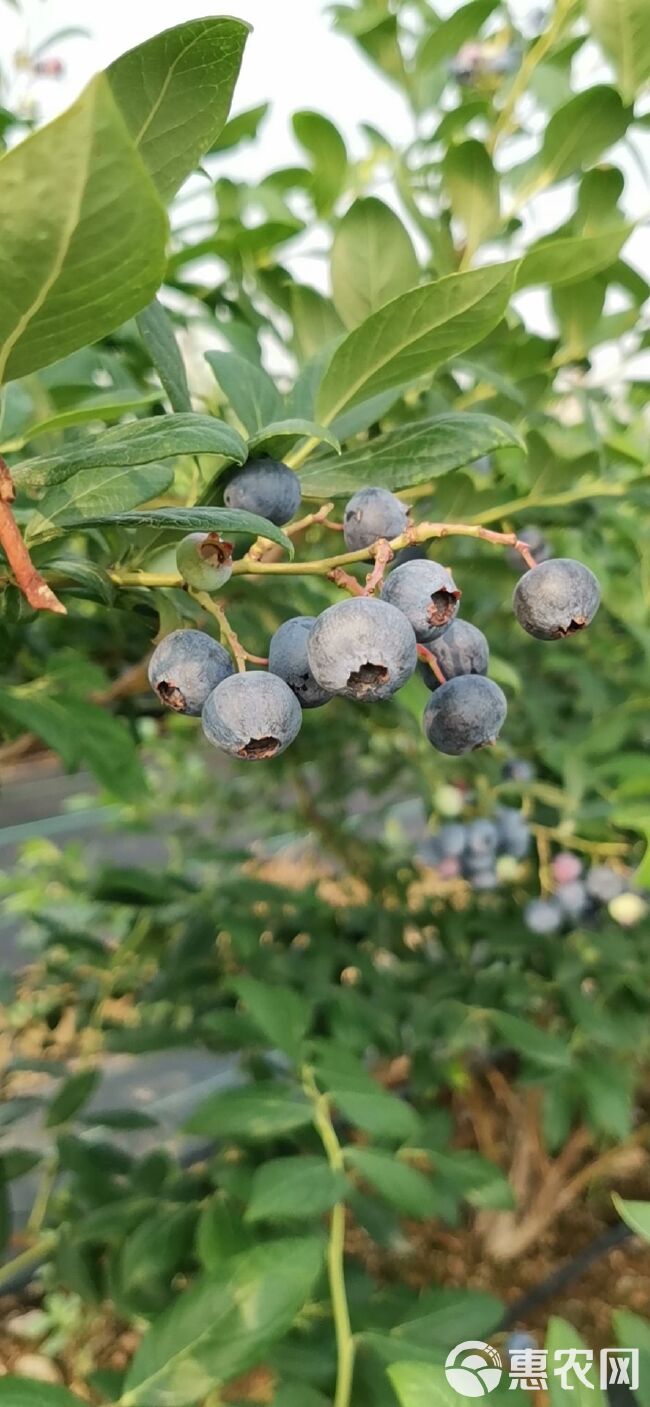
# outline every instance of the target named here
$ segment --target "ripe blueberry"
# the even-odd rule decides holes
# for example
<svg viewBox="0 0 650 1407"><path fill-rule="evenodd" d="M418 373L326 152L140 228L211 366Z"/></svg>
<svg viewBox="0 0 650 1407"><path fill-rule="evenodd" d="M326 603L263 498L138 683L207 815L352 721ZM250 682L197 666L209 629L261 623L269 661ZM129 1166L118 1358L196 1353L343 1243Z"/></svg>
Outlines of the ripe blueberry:
<svg viewBox="0 0 650 1407"><path fill-rule="evenodd" d="M304 616L289 619L280 626L271 639L269 649L269 671L283 679L291 688L302 708L313 708L321 706L329 701L332 695L317 684L309 666L307 655L307 646L310 632L316 618Z"/></svg>
<svg viewBox="0 0 650 1407"><path fill-rule="evenodd" d="M404 685L413 673L417 662L416 641L412 627L402 613L386 602L372 598L354 597L329 607L317 619L310 633L307 648L309 666L318 685L329 693L340 694L362 701L375 701L389 697Z"/></svg>
<svg viewBox="0 0 650 1407"><path fill-rule="evenodd" d="M538 935L548 935L559 931L563 924L562 910L554 898L550 899L534 899L527 904L524 910L524 921L528 930Z"/></svg>
<svg viewBox="0 0 650 1407"><path fill-rule="evenodd" d="M572 921L578 921L590 907L589 897L584 884L579 878L559 885L556 891L555 898L564 915Z"/></svg>
<svg viewBox="0 0 650 1407"><path fill-rule="evenodd" d="M399 499L387 490L377 487L367 487L357 492L348 502L344 511L344 539L349 550L354 551L368 547L381 538L392 540L406 530L408 521L406 509Z"/></svg>
<svg viewBox="0 0 650 1407"><path fill-rule="evenodd" d="M585 883L588 895L597 902L607 904L626 891L627 883L624 877L608 865L603 864L592 866L587 875Z"/></svg>
<svg viewBox="0 0 650 1407"><path fill-rule="evenodd" d="M444 824L438 832L436 838L442 856L447 857L460 858L465 850L467 839L467 827L463 822Z"/></svg>
<svg viewBox="0 0 650 1407"><path fill-rule="evenodd" d="M392 570L408 562L416 560L424 560L428 559L428 553L425 544L412 543L397 552L388 570Z"/></svg>
<svg viewBox="0 0 650 1407"><path fill-rule="evenodd" d="M257 671L232 675L211 692L205 703L202 714L203 730L209 742L233 756L255 761L277 756L286 749L295 738L301 728L302 714L298 702L288 685L278 675Z"/></svg>
<svg viewBox="0 0 650 1407"><path fill-rule="evenodd" d="M188 585L198 590L209 592L217 590L229 580L232 574L232 545L222 541L217 534L197 532L185 536L179 543L176 553L176 562L180 574Z"/></svg>
<svg viewBox="0 0 650 1407"><path fill-rule="evenodd" d="M525 820L521 812L512 808L502 807L497 810L495 819L497 824L498 846L500 853L513 857L518 860L524 859L531 845L531 835Z"/></svg>
<svg viewBox="0 0 650 1407"><path fill-rule="evenodd" d="M447 569L439 564L428 559L408 562L392 571L382 587L381 598L401 611L410 622L419 641L428 642L442 635L447 630L457 613L460 593Z"/></svg>
<svg viewBox="0 0 650 1407"><path fill-rule="evenodd" d="M466 829L466 858L483 867L491 864L496 853L498 837L497 827L493 821L479 818L470 822Z"/></svg>
<svg viewBox="0 0 650 1407"><path fill-rule="evenodd" d="M470 623L460 619L454 619L439 638L429 643L428 647L438 663L446 680L468 674L487 674L489 662L489 648L487 640L481 631ZM439 682L427 661L423 660L418 663L418 669L424 682L432 692L440 687Z"/></svg>
<svg viewBox="0 0 650 1407"><path fill-rule="evenodd" d="M449 680L431 695L424 713L424 728L426 736L436 749L449 755L458 755L472 751L495 741L506 717L507 705L503 692L494 682L480 675L466 675Z"/></svg>
<svg viewBox="0 0 650 1407"><path fill-rule="evenodd" d="M537 564L552 558L553 554L552 547L546 538L542 529L535 525L530 525L517 532L518 539L528 546L530 553ZM527 570L524 561L519 551L512 547L507 549L505 556L509 565L520 574Z"/></svg>
<svg viewBox="0 0 650 1407"><path fill-rule="evenodd" d="M504 780L522 783L527 783L533 781L536 775L536 770L533 764L525 759L515 757L506 761L503 766L502 773Z"/></svg>
<svg viewBox="0 0 650 1407"><path fill-rule="evenodd" d="M467 876L472 888L477 891L489 891L498 887L499 883L499 878L494 867L491 865L475 869L472 873L468 873Z"/></svg>
<svg viewBox="0 0 650 1407"><path fill-rule="evenodd" d="M268 458L250 461L234 473L225 490L224 501L228 507L254 512L278 526L284 525L295 515L301 503L301 490L299 477L285 464Z"/></svg>
<svg viewBox="0 0 650 1407"><path fill-rule="evenodd" d="M178 712L198 717L209 694L224 680L233 673L233 663L227 651L208 634L191 629L179 629L165 636L156 647L149 662L148 676L151 686L165 706Z"/></svg>
<svg viewBox="0 0 650 1407"><path fill-rule="evenodd" d="M553 558L528 571L520 578L513 595L513 606L518 621L529 634L540 640L554 640L578 632L590 623L597 611L600 600L600 589L596 577L585 565L573 559Z"/></svg>

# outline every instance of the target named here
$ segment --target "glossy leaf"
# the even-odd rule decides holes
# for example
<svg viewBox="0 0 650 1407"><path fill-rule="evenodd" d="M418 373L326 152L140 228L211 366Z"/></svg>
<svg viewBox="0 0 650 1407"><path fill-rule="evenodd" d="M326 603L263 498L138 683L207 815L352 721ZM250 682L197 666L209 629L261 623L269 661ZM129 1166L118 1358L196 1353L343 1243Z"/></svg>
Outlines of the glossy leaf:
<svg viewBox="0 0 650 1407"><path fill-rule="evenodd" d="M160 33L122 55L108 67L106 75L131 137L163 200L169 201L219 135L226 121L249 30L248 25L236 19L208 18L190 20Z"/></svg>
<svg viewBox="0 0 650 1407"><path fill-rule="evenodd" d="M516 284L518 289L536 285L548 284L554 286L579 282L613 266L632 230L632 226L625 224L594 235L543 240L531 247L522 259L517 271Z"/></svg>
<svg viewBox="0 0 650 1407"><path fill-rule="evenodd" d="M0 1403L5 1407L82 1407L82 1400L71 1393L65 1388L15 1377L0 1378Z"/></svg>
<svg viewBox="0 0 650 1407"><path fill-rule="evenodd" d="M341 220L333 242L331 260L332 291L335 308L348 328L354 328L371 313L419 282L419 266L411 239L402 223L390 207L375 197L365 197L354 202Z"/></svg>
<svg viewBox="0 0 650 1407"><path fill-rule="evenodd" d="M241 465L247 457L247 447L241 436L223 422L206 415L180 414L143 419L114 427L64 453L36 458L15 466L11 471L16 488L32 492L64 482L81 470L123 467L145 464L182 454L215 454Z"/></svg>
<svg viewBox="0 0 650 1407"><path fill-rule="evenodd" d="M614 64L621 93L625 102L632 103L637 95L650 81L650 24L648 13L647 0L586 0L586 12L595 35Z"/></svg>
<svg viewBox="0 0 650 1407"><path fill-rule="evenodd" d="M261 1084L253 1088L234 1089L210 1095L200 1104L187 1121L185 1127L190 1133L205 1133L225 1138L241 1138L247 1141L268 1140L307 1125L312 1122L312 1108L308 1101L296 1091L279 1084Z"/></svg>
<svg viewBox="0 0 650 1407"><path fill-rule="evenodd" d="M121 1407L189 1407L264 1358L271 1344L283 1336L312 1292L322 1266L322 1246L318 1240L270 1241L229 1260L221 1270L202 1277L159 1317L143 1340L128 1371Z"/></svg>
<svg viewBox="0 0 650 1407"><path fill-rule="evenodd" d="M155 298L136 318L138 329L168 398L173 411L181 413L191 412L192 406L184 364L169 315L161 303Z"/></svg>
<svg viewBox="0 0 650 1407"><path fill-rule="evenodd" d="M443 181L449 198L453 215L461 222L464 231L466 247L465 251L466 257L470 257L486 238L498 230L501 218L500 209L499 181L488 152L482 142L472 139L449 147L442 164Z"/></svg>
<svg viewBox="0 0 650 1407"><path fill-rule="evenodd" d="M327 425L345 409L394 386L432 373L449 358L479 341L498 324L506 310L512 289L514 265L504 264L451 275L402 295L371 316L347 336L334 353L317 398L316 417Z"/></svg>
<svg viewBox="0 0 650 1407"><path fill-rule="evenodd" d="M308 464L301 474L302 496L323 499L351 494L364 485L376 485L393 491L436 478L468 464L497 449L522 445L517 433L496 418L468 413L435 417L390 431L344 453L337 459L323 459Z"/></svg>
<svg viewBox="0 0 650 1407"><path fill-rule="evenodd" d="M0 444L0 452L16 452L23 449L25 445L42 436L56 434L72 426L95 422L103 422L109 424L125 415L148 408L155 401L159 399L159 393L155 391L139 393L135 391L120 393L114 389L87 398L79 405L46 418L29 426L7 444Z"/></svg>
<svg viewBox="0 0 650 1407"><path fill-rule="evenodd" d="M79 472L47 492L29 523L26 538L31 541L50 537L75 523L116 511L126 511L160 496L170 487L173 479L173 470L170 464L149 464L145 465L97 469Z"/></svg>
<svg viewBox="0 0 650 1407"><path fill-rule="evenodd" d="M344 1174L332 1171L324 1157L304 1156L272 1160L259 1167L254 1176L245 1218L246 1222L305 1220L322 1215L350 1193L351 1186Z"/></svg>
<svg viewBox="0 0 650 1407"><path fill-rule="evenodd" d="M554 113L546 127L538 164L545 185L562 181L579 169L590 166L609 148L624 136L631 116L616 90L606 85L597 85L577 94Z"/></svg>
<svg viewBox="0 0 650 1407"><path fill-rule="evenodd" d="M308 438L327 444L340 453L340 443L333 431L312 421L295 418L269 424L265 429L254 434L249 441L249 453L262 453L282 460L301 439Z"/></svg>
<svg viewBox="0 0 650 1407"><path fill-rule="evenodd" d="M217 532L222 534L239 533L256 536L262 536L285 548L291 557L294 551L292 543L278 527L257 515L241 510L232 510L224 508L196 506L189 508L142 509L138 511L91 516L84 519L85 526L120 526L126 528L143 526L180 531L185 534L194 531ZM66 527L68 523L62 522L61 526Z"/></svg>
<svg viewBox="0 0 650 1407"><path fill-rule="evenodd" d="M355 1169L363 1179L371 1184L377 1193L403 1214L419 1218L435 1216L440 1207L430 1179L423 1173L397 1157L367 1149L348 1148L345 1152L346 1163Z"/></svg>
<svg viewBox="0 0 650 1407"><path fill-rule="evenodd" d="M276 421L283 420L285 412L284 401L271 378L262 368L233 352L208 351L205 355L230 406L246 433L250 436Z"/></svg>
<svg viewBox="0 0 650 1407"><path fill-rule="evenodd" d="M134 148L105 76L99 74L66 112L15 147L0 160L0 222L4 231L0 259L0 383L41 368L111 331L149 302L163 278L167 224L164 210L142 160ZM105 208L110 201L110 221Z"/></svg>

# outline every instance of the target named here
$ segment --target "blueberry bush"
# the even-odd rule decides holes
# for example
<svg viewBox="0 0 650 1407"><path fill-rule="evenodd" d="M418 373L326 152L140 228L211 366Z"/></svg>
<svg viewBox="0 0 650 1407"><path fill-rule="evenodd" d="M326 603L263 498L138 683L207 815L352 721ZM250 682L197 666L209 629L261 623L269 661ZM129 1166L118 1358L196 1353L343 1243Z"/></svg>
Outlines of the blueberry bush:
<svg viewBox="0 0 650 1407"><path fill-rule="evenodd" d="M1 767L54 750L67 770L91 772L119 835L133 838L135 863L110 865L92 846L31 841L2 887L6 912L25 927L34 961L5 985L4 1143L0 1157L1 1290L36 1272L45 1288L39 1335L55 1357L61 1319L86 1344L108 1311L133 1334L123 1365L96 1364L84 1349L71 1386L0 1375L0 1402L12 1407L210 1407L255 1401L286 1407L426 1407L450 1402L443 1360L460 1340L503 1336L512 1325L501 1269L532 1253L550 1226L588 1196L648 1240L650 1221L637 1184L647 1172L648 958L650 869L648 429L643 354L648 344L638 170L647 146L650 27L645 0L561 0L516 20L499 0L470 0L441 16L428 1L355 0L325 16L400 93L412 117L412 141L399 150L370 113L353 153L332 120L310 110L293 115L297 161L248 184L232 177L231 153L257 137L267 105L228 116L249 37L246 23L215 17L185 22L116 59L56 120L41 126L3 72L0 93L0 506ZM225 1059L229 1085L187 1104L180 1141L142 1108L106 1108L100 1090L111 1059L178 1050ZM468 1229L483 1273L461 1286L406 1274L412 1228ZM612 1316L614 1341L648 1347L650 1326L625 1308ZM26 1229L13 1223L13 1185L32 1177L36 1190ZM165 856L155 867L137 864L137 837L156 832ZM34 75L57 77L49 50L20 60ZM579 1344L578 1329L552 1318L547 1342ZM43 1124L38 1148L20 1142L25 1119ZM301 281L305 252L314 255L314 284Z"/></svg>

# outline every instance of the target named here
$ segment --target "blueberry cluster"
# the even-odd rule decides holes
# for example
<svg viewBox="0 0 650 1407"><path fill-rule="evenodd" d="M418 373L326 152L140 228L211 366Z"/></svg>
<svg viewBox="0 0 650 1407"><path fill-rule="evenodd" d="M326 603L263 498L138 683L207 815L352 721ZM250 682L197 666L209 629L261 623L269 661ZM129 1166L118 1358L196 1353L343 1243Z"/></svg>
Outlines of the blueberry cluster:
<svg viewBox="0 0 650 1407"><path fill-rule="evenodd" d="M647 900L632 884L629 877L607 864L595 864L585 872L582 861L572 852L559 852L551 862L551 873L555 888L552 896L531 900L524 910L524 919L529 931L539 935L547 935L570 929L580 924L593 922L605 908L611 917L623 927L632 927L643 919L649 911Z"/></svg>
<svg viewBox="0 0 650 1407"><path fill-rule="evenodd" d="M467 822L459 821L443 824L437 833L426 845L422 857L426 864L435 869L441 879L450 880L463 878L477 891L495 889L499 884L516 879L521 861L527 856L531 843L531 834L523 813L513 808L500 807L491 818L478 818Z"/></svg>
<svg viewBox="0 0 650 1407"><path fill-rule="evenodd" d="M287 748L300 730L303 709L320 707L337 695L371 703L388 698L406 684L419 666L431 695L424 712L424 734L438 751L457 756L495 742L508 710L503 692L487 675L490 648L481 630L458 617L460 592L447 568L425 556L404 555L385 579L378 596L359 594L326 608L319 617L297 617L285 622L271 639L267 671L242 672L235 676L229 654L207 634L192 630L174 632L159 643L150 662L149 680L163 703L179 712L201 715L207 740L231 755L255 761L277 755ZM592 619L599 605L599 585L590 570L571 559L550 559L522 575L512 597L515 614L526 631L539 639L556 639L582 628ZM300 481L284 463L253 460L231 476L224 497L230 507L250 510L279 526L289 522L300 505ZM392 540L408 529L407 509L391 492L369 486L356 493L344 509L343 533L349 551L366 551L381 539ZM179 570L189 586L206 591L217 590L233 569L216 534L194 534L182 540L176 553Z"/></svg>

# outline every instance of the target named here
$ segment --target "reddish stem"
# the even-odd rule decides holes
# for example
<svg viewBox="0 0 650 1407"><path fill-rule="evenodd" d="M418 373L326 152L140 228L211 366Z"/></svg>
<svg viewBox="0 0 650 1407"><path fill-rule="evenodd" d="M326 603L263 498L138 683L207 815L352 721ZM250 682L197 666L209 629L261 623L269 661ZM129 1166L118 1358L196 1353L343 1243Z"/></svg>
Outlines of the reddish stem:
<svg viewBox="0 0 650 1407"><path fill-rule="evenodd" d="M15 490L9 469L4 459L0 456L0 543L14 576L16 584L30 605L37 610L46 610L60 614L66 614L66 609L33 565L27 548L16 523L10 506L15 497Z"/></svg>
<svg viewBox="0 0 650 1407"><path fill-rule="evenodd" d="M336 586L349 592L353 595L362 596L366 595L366 589L360 585L358 581L341 567L336 567L328 573L329 579L333 581Z"/></svg>
<svg viewBox="0 0 650 1407"><path fill-rule="evenodd" d="M440 684L445 684L447 681L436 658L428 648L422 644L417 644L417 653L419 658L428 664Z"/></svg>
<svg viewBox="0 0 650 1407"><path fill-rule="evenodd" d="M394 557L394 553L387 539L381 539L371 549L374 560L374 566L366 579L365 593L371 594L383 580L387 566Z"/></svg>

